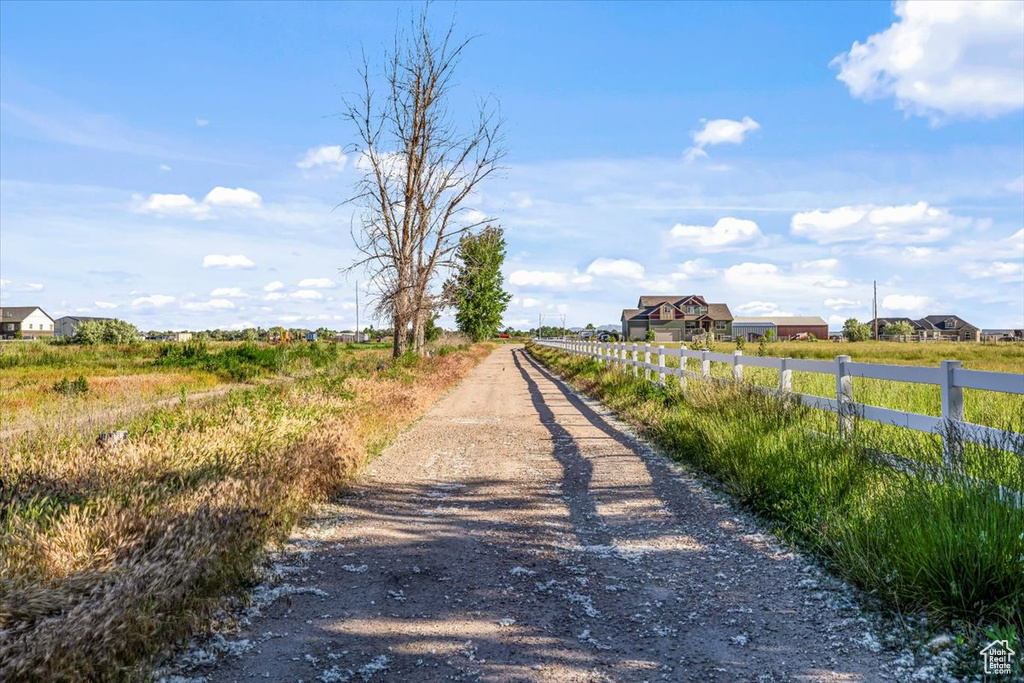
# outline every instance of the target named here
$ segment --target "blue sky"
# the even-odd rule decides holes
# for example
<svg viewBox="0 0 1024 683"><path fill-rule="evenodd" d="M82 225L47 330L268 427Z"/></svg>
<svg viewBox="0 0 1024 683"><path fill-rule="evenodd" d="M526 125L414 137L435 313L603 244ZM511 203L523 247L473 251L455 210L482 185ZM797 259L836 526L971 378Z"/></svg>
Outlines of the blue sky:
<svg viewBox="0 0 1024 683"><path fill-rule="evenodd" d="M839 327L846 317L870 318L873 279L884 315L957 314L984 328L1024 326L1024 3L494 3L436 3L430 12L441 25L455 15L459 33L477 36L460 68L453 110L469 113L479 97L496 97L507 120L507 169L472 197L473 207L504 226L510 248L504 273L514 297L505 321L521 328L565 314L568 325L615 323L640 294L697 294L729 304L734 315L817 314ZM289 325L343 329L355 323L355 278L338 274L355 257L348 228L352 210L340 207L360 173L351 154L341 156L354 134L338 116L344 95L356 91L359 51L378 56L418 4L251 3L7 3L0 6L0 298L5 305L40 305L53 316L73 313L120 316L145 329Z"/></svg>

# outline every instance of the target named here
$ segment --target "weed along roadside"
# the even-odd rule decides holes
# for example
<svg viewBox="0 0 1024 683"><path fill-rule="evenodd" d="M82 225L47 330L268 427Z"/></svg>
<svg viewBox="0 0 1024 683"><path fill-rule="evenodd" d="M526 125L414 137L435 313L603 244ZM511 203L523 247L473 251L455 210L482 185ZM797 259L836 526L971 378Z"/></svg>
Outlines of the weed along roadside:
<svg viewBox="0 0 1024 683"><path fill-rule="evenodd" d="M926 476L917 468L896 469L872 456L882 450L913 462L942 463L942 439L922 439L894 430L851 429L843 439L837 438L835 416L826 421L820 412L742 384L689 380L684 387L671 375L663 387L606 362L530 344L529 353L575 387L601 401L641 429L667 453L706 472L744 505L772 521L784 536L825 559L830 568L901 613L923 612L979 641L1024 632L1024 511L999 495L1007 489L1024 492L1024 450L974 444L964 456L984 465L984 478L976 476L979 470L965 467L945 472L941 478Z"/></svg>
<svg viewBox="0 0 1024 683"><path fill-rule="evenodd" d="M219 607L254 583L258 558L285 535L311 506L341 488L361 467L491 351L480 346L443 350L430 359L383 362L377 353L348 353L310 362L316 371L299 374L293 382L234 390L221 399L200 404L187 402L142 412L123 425L128 437L114 446L97 445L94 434L82 433L53 440L30 435L0 443L0 480L4 482L0 532L0 680L137 680L153 660L204 626Z"/></svg>

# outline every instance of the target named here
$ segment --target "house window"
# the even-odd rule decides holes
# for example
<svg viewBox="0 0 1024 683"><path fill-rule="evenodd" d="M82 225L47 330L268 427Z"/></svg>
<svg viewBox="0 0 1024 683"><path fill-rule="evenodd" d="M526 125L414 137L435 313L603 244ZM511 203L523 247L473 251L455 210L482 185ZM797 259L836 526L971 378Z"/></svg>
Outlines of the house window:
<svg viewBox="0 0 1024 683"><path fill-rule="evenodd" d="M727 323L727 321L715 321L715 329L722 330L726 329Z"/></svg>
<svg viewBox="0 0 1024 683"><path fill-rule="evenodd" d="M699 308L699 311L701 315L706 315L708 311L707 307L702 306L702 307Z"/></svg>
<svg viewBox="0 0 1024 683"><path fill-rule="evenodd" d="M957 325L957 321L952 318L947 318L944 322L944 327L947 329L956 329Z"/></svg>
<svg viewBox="0 0 1024 683"><path fill-rule="evenodd" d="M688 305L687 307L686 305L686 313L689 314L696 314L698 309L698 307L692 305Z"/></svg>
<svg viewBox="0 0 1024 683"><path fill-rule="evenodd" d="M33 324L29 323L28 325L28 329L33 329Z"/></svg>
<svg viewBox="0 0 1024 683"><path fill-rule="evenodd" d="M687 329L696 328L696 322L694 321L686 321L685 326Z"/></svg>
<svg viewBox="0 0 1024 683"><path fill-rule="evenodd" d="M674 319L673 308L669 305L664 305L662 309L661 315L662 319Z"/></svg>

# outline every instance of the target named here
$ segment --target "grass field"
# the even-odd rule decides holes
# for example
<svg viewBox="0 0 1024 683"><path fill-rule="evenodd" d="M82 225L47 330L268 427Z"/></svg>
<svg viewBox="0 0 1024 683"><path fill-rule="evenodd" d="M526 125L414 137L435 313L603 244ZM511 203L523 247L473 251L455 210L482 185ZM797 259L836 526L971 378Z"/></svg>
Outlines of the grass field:
<svg viewBox="0 0 1024 683"><path fill-rule="evenodd" d="M741 385L691 381L685 391L675 383L663 388L583 357L534 346L529 352L581 390L603 401L637 426L668 453L711 474L742 503L776 523L781 532L829 561L834 570L899 610L927 610L944 621L969 623L978 638L1021 633L1024 628L1024 511L1000 501L997 488L959 472L945 477L942 482L903 473L881 464L871 455L879 449L927 461L940 461L941 444L917 439L903 429L882 433L857 429L851 439L836 439L835 420L823 420L823 412L784 401ZM988 465L990 477L1015 490L1024 490L1024 450L978 449L974 456Z"/></svg>
<svg viewBox="0 0 1024 683"><path fill-rule="evenodd" d="M384 353L382 345L298 344L287 346L198 342L183 344L142 343L130 345L100 345L90 346L35 343L0 343L0 432L24 428L101 422L112 414L129 415L159 400L235 386L245 382L293 376L311 371L357 349ZM88 391L71 395L56 390L55 385L65 380L72 381L81 376L85 378Z"/></svg>
<svg viewBox="0 0 1024 683"><path fill-rule="evenodd" d="M233 368L243 361L261 369L254 378L288 375L291 381L253 384L204 403L185 400L124 415L103 427L127 429L128 440L115 449L98 446L93 431L33 429L0 442L0 634L0 680L139 680L152 659L202 626L227 596L237 595L254 581L255 562L270 544L282 538L310 506L343 486L361 465L470 370L488 352L488 348L439 349L434 358L389 360L384 350L353 350L340 345L312 344L291 349L224 347L206 349L206 354L234 354L212 361L195 346L186 359L184 347L169 353L134 349L124 360L112 349L74 350L59 347L51 357L70 375L88 371L90 387L103 376L213 376L219 383L232 379L221 367ZM3 374L51 370L33 350L3 368ZM44 410L49 397L45 397L33 410ZM53 375L38 374L43 386ZM170 357L174 363L160 365L157 360Z"/></svg>

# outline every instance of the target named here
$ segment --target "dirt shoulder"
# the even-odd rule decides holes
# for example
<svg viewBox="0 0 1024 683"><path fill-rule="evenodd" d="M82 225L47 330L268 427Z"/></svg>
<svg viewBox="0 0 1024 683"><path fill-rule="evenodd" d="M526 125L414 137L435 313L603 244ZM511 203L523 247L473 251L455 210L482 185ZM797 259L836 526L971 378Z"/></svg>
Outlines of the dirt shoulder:
<svg viewBox="0 0 1024 683"><path fill-rule="evenodd" d="M891 681L896 654L881 649L852 593L774 540L687 473L630 436L618 422L556 381L519 348L501 347L372 464L350 495L327 507L292 539L292 552L275 568L282 583L260 591L237 641L218 640L190 654L192 665L179 672L209 680L402 681L476 680L483 681ZM210 664L214 652L236 654Z"/></svg>

